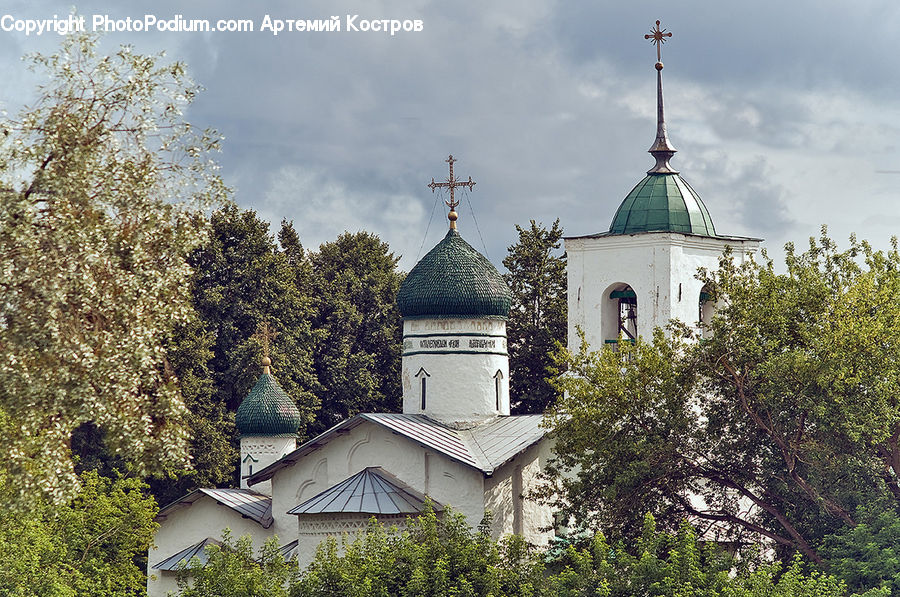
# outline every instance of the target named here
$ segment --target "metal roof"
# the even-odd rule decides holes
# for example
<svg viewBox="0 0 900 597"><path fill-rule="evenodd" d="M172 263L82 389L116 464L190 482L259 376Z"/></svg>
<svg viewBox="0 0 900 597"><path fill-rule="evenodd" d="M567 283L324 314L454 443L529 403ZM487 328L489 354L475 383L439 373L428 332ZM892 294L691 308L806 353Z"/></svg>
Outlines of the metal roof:
<svg viewBox="0 0 900 597"><path fill-rule="evenodd" d="M288 514L332 514L343 513L383 515L400 514L418 514L424 511L426 499L424 495L413 489L380 467L367 467L358 473L329 488L288 511ZM433 502L433 510L440 511L443 507Z"/></svg>
<svg viewBox="0 0 900 597"><path fill-rule="evenodd" d="M160 509L157 519L163 519L170 513L181 507L185 507L204 497L210 497L219 504L230 508L242 516L255 521L265 528L269 528L273 524L272 509L272 498L252 490L224 488L220 489L210 488L202 488L194 491Z"/></svg>
<svg viewBox="0 0 900 597"><path fill-rule="evenodd" d="M152 566L152 568L164 571L177 571L183 561L185 568L189 565L191 560L196 557L201 565L205 565L208 561L208 556L205 548L208 545L215 545L221 547L221 542L211 538L206 538L200 542L190 546L162 561Z"/></svg>
<svg viewBox="0 0 900 597"><path fill-rule="evenodd" d="M297 551L298 541L296 539L280 547L279 548L279 552L284 560L289 560L297 556Z"/></svg>
<svg viewBox="0 0 900 597"><path fill-rule="evenodd" d="M492 475L495 470L544 437L545 432L540 426L543 415L498 416L465 429L458 429L434 420L424 415L385 413L363 413L347 419L322 434L300 446L294 451L250 477L248 481L252 485L269 479L280 469L292 465L308 454L320 448L341 432L345 432L367 422L380 425L428 449L442 454L456 461L476 469L487 475Z"/></svg>
<svg viewBox="0 0 900 597"><path fill-rule="evenodd" d="M492 470L499 468L517 455L543 438L546 432L540 425L543 419L543 415L521 415L515 416L499 417L488 423L477 427L470 431L473 441L481 451Z"/></svg>
<svg viewBox="0 0 900 597"><path fill-rule="evenodd" d="M361 416L366 419L384 426L421 444L470 466L481 468L481 463L464 439L463 435L457 430L443 425L423 415L379 413L368 413Z"/></svg>
<svg viewBox="0 0 900 597"><path fill-rule="evenodd" d="M621 203L610 226L609 232L613 234L632 234L653 231L663 231L694 234L704 236L716 236L714 225L706 207L694 189L676 173L651 173L638 183Z"/></svg>

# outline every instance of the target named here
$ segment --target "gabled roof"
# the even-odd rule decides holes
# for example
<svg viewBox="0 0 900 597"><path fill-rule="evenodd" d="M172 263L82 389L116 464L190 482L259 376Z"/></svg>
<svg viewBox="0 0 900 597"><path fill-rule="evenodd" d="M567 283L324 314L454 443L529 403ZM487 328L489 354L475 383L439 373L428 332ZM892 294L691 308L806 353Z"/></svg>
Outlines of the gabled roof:
<svg viewBox="0 0 900 597"><path fill-rule="evenodd" d="M420 514L425 510L426 496L408 486L381 467L368 467L289 510L287 514L322 514L343 513L383 515L410 514ZM435 512L443 509L440 504L432 502Z"/></svg>
<svg viewBox="0 0 900 597"><path fill-rule="evenodd" d="M209 559L205 549L207 545L216 545L221 547L221 542L211 538L206 538L200 542L190 546L162 561L152 566L152 568L164 571L177 571L182 561L187 567L192 559L196 557L200 564L205 565Z"/></svg>
<svg viewBox="0 0 900 597"><path fill-rule="evenodd" d="M273 524L272 509L272 498L252 490L246 489L233 489L227 488L219 489L202 488L194 491L160 509L157 519L163 519L172 512L180 508L185 507L204 497L209 497L215 500L218 504L226 506L238 513L243 517L253 520L265 528L269 528Z"/></svg>
<svg viewBox="0 0 900 597"><path fill-rule="evenodd" d="M467 429L456 429L423 415L384 413L363 413L347 419L299 447L279 460L248 478L250 485L270 479L277 471L294 464L308 454L327 444L332 438L365 423L377 424L422 446L482 472L488 476L521 452L540 441L546 433L540 426L543 415L499 416Z"/></svg>

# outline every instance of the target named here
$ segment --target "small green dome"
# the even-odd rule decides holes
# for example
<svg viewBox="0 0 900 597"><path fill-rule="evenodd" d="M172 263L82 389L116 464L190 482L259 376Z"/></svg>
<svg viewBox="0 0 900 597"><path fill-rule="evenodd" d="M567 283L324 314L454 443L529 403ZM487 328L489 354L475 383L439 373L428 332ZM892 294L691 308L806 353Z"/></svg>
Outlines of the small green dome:
<svg viewBox="0 0 900 597"><path fill-rule="evenodd" d="M257 382L248 395L241 403L236 414L235 421L238 432L242 436L263 436L296 435L301 423L301 415L295 403L279 385L273 376L267 372L262 374Z"/></svg>
<svg viewBox="0 0 900 597"><path fill-rule="evenodd" d="M676 173L653 173L648 175L634 187L621 204L614 217L609 230L610 234L631 234L655 231L674 232L707 236L716 236L714 225L707 209L698 195L687 182Z"/></svg>
<svg viewBox="0 0 900 597"><path fill-rule="evenodd" d="M397 299L400 312L404 318L431 317L491 317L508 318L511 302L511 293L503 278L490 261L468 244L455 229L451 229L443 240L424 256L407 275L398 292Z"/></svg>

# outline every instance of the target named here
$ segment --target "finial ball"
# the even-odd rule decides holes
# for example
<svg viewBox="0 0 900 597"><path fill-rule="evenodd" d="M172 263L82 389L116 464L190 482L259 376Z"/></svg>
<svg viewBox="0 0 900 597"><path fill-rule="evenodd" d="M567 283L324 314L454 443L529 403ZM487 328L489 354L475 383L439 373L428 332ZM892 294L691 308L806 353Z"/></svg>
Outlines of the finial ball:
<svg viewBox="0 0 900 597"><path fill-rule="evenodd" d="M661 62L656 62L655 65L656 70L661 71L664 67L663 63Z"/></svg>
<svg viewBox="0 0 900 597"><path fill-rule="evenodd" d="M448 213L448 218L451 222L455 222L458 218L458 213L453 210Z"/></svg>
<svg viewBox="0 0 900 597"><path fill-rule="evenodd" d="M267 367L271 366L271 361L269 357L264 356L261 360L261 362L262 366Z"/></svg>

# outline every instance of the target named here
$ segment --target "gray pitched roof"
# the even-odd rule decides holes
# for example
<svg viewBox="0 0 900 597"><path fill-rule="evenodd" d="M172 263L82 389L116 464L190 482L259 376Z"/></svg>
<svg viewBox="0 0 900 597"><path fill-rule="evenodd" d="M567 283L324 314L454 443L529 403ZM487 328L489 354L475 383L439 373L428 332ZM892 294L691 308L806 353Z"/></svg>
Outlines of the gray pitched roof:
<svg viewBox="0 0 900 597"><path fill-rule="evenodd" d="M160 509L157 519L163 519L172 512L180 508L185 507L204 497L210 497L219 504L228 507L244 517L255 521L265 528L269 528L273 524L272 509L272 498L265 495L249 489L211 488L202 488L194 491Z"/></svg>
<svg viewBox="0 0 900 597"><path fill-rule="evenodd" d="M289 510L287 514L320 514L343 513L366 514L418 514L424 511L426 499L424 495L413 489L380 467L368 467ZM442 511L442 505L432 502L434 511Z"/></svg>
<svg viewBox="0 0 900 597"><path fill-rule="evenodd" d="M164 571L177 571L182 563L186 566L188 566L192 558L196 557L200 564L205 565L209 559L205 549L207 545L216 545L221 547L221 542L211 538L206 538L200 542L190 546L160 562L152 566L152 568Z"/></svg>
<svg viewBox="0 0 900 597"><path fill-rule="evenodd" d="M498 416L468 429L456 429L422 415L385 413L363 413L345 420L322 434L300 446L294 451L250 477L248 481L251 485L271 478L278 470L292 465L308 454L323 446L341 431L346 431L366 423L380 425L420 445L480 471L489 476L514 457L543 438L546 432L540 427L543 415Z"/></svg>
<svg viewBox="0 0 900 597"><path fill-rule="evenodd" d="M284 560L288 560L292 558L297 556L297 551L298 541L296 539L284 545L279 547L279 552L284 559Z"/></svg>

